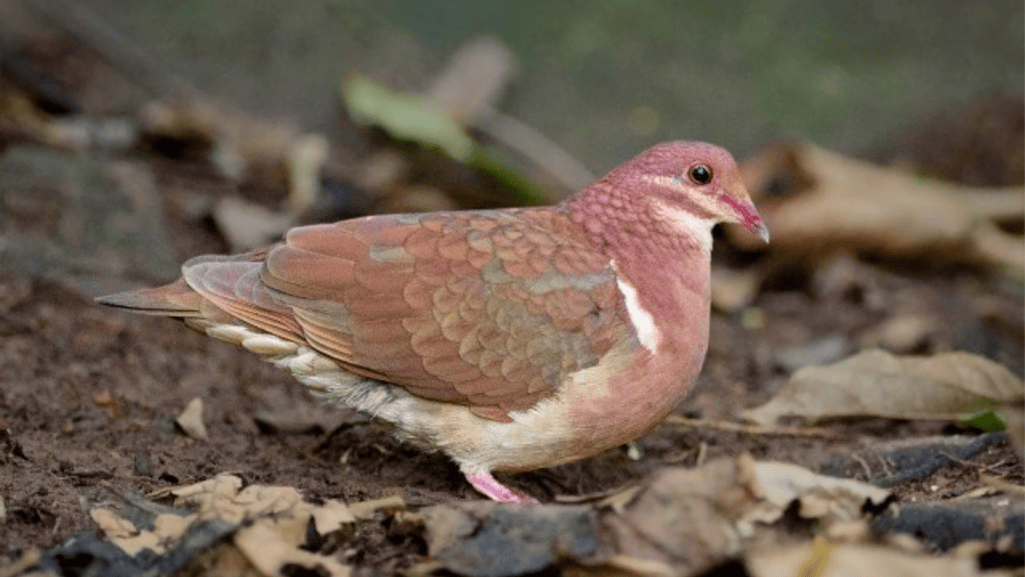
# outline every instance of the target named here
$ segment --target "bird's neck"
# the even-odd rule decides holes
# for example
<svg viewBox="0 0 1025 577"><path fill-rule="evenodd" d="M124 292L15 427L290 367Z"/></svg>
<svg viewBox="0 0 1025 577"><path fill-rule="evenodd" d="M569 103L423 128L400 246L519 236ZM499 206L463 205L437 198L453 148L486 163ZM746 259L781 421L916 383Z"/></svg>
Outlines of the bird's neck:
<svg viewBox="0 0 1025 577"><path fill-rule="evenodd" d="M606 254L632 282L643 282L644 278L674 276L682 271L687 273L682 280L690 292L700 295L708 295L708 274L693 274L710 269L711 231L716 222L704 215L678 210L670 214L657 198L644 196L643 191L627 190L603 180L591 185L563 205L571 220L578 225L596 248Z"/></svg>
<svg viewBox="0 0 1025 577"><path fill-rule="evenodd" d="M703 352L707 339L707 324L710 302L710 257L711 229L715 223L695 215L693 219L671 220L659 213L657 203L638 202L636 191L623 192L604 182L598 182L565 203L570 217L583 231L597 249L605 253L615 266L618 279L628 285L626 293L632 292L636 297L634 312L651 319L659 334L650 338L647 344L678 348L680 338L687 338L686 348ZM674 328L684 323L688 326L704 327L702 335L681 335Z"/></svg>

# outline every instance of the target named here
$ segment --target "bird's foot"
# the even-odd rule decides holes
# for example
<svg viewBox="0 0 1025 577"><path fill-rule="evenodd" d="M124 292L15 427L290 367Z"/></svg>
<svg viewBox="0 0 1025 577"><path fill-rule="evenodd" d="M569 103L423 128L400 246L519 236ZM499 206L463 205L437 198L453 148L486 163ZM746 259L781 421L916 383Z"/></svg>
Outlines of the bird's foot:
<svg viewBox="0 0 1025 577"><path fill-rule="evenodd" d="M531 503L538 503L537 500L531 497L517 492L503 485L499 482L488 472L465 473L466 478L475 489L492 500L506 502Z"/></svg>

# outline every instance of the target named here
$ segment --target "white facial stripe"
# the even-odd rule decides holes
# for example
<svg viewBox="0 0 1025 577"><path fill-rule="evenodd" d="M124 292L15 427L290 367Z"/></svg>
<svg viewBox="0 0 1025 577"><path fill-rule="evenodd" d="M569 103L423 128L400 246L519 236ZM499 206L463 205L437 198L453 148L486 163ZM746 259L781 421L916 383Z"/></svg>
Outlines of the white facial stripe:
<svg viewBox="0 0 1025 577"><path fill-rule="evenodd" d="M653 204L659 213L682 230L690 233L694 236L705 253L710 255L712 244L712 238L711 231L717 221L701 218L686 210L671 206L658 199L652 199ZM657 175L643 175L642 180L664 188L684 190L686 186L680 178ZM716 214L721 208L716 206L713 198L706 195L697 194L688 196L688 200L711 214Z"/></svg>
<svg viewBox="0 0 1025 577"><path fill-rule="evenodd" d="M716 223L714 220L701 218L684 209L669 205L658 199L652 199L653 204L657 211L681 230L689 233L694 237L705 254L710 254L712 247L712 229ZM701 197L702 201L708 197Z"/></svg>
<svg viewBox="0 0 1025 577"><path fill-rule="evenodd" d="M617 285L624 299L630 321L634 328L640 342L643 347L653 353L656 351L661 341L661 334L654 322L652 315L641 305L636 288L625 279L619 272L614 261L612 265L617 277Z"/></svg>

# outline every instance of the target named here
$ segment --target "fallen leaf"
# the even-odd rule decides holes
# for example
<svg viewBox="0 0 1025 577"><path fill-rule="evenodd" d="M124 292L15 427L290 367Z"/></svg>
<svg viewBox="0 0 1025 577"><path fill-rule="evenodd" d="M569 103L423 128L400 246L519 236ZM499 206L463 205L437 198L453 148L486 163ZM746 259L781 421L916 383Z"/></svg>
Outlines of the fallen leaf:
<svg viewBox="0 0 1025 577"><path fill-rule="evenodd" d="M440 148L453 158L466 161L475 146L473 141L462 128L435 99L427 95L394 91L364 76L354 76L342 85L342 95L349 112L359 124L377 124L398 139L412 140L436 146Z"/></svg>
<svg viewBox="0 0 1025 577"><path fill-rule="evenodd" d="M152 529L139 529L136 524L107 509L97 508L91 510L90 515L108 539L128 555L140 560L139 571L152 564L181 564L197 557L201 551L206 551L203 563L209 574L218 575L252 574L254 568L263 575L276 576L288 573L290 567L307 569L313 574L341 577L349 575L349 569L333 558L305 550L311 523L320 535L326 535L356 520L343 502L332 499L320 506L306 502L296 488L258 485L244 487L240 478L230 475L221 475L203 482L167 491L176 497L175 505L195 507L196 513L161 513L152 517ZM373 509L394 505L394 500L379 500ZM156 555L142 557L135 556L146 548ZM151 502L146 510L160 508ZM178 555L173 563L166 559ZM182 557L182 550L191 552Z"/></svg>
<svg viewBox="0 0 1025 577"><path fill-rule="evenodd" d="M1025 395L1025 384L1002 365L979 356L963 352L942 353L931 357L899 357L880 350L868 350L832 365L805 368L797 371L769 403L742 413L744 419L764 425L774 424L781 416L801 416L813 421L825 418L860 416L876 416L903 419L959 419L962 415L999 403L1016 402Z"/></svg>
<svg viewBox="0 0 1025 577"><path fill-rule="evenodd" d="M764 522L775 521L793 501L800 502L800 516L808 519L830 517L833 522L844 522L860 518L866 501L876 507L882 506L890 497L889 491L862 482L817 474L797 465L779 462L751 462L747 465L753 470L758 495L763 498L770 514L757 519Z"/></svg>
<svg viewBox="0 0 1025 577"><path fill-rule="evenodd" d="M360 124L379 126L396 139L417 142L424 145L436 147L453 159L488 173L506 185L517 194L517 198L508 200L531 205L548 204L547 193L526 177L497 151L475 141L444 107L428 95L394 91L366 77L354 76L342 84L341 91L342 97L354 121Z"/></svg>
<svg viewBox="0 0 1025 577"><path fill-rule="evenodd" d="M98 507L89 511L90 516L107 538L130 556L134 556L138 553L147 549L157 554L167 553L168 544L175 542L182 537L195 517L191 515L186 517L172 514L159 514L153 520L154 529L150 530L140 530L130 521L121 517L116 513L108 509Z"/></svg>
<svg viewBox="0 0 1025 577"><path fill-rule="evenodd" d="M773 236L767 251L821 256L840 251L937 261L981 264L1003 268L1020 276L1025 275L1025 240L1022 235L1004 232L995 222L1000 219L1022 219L1025 211L1022 187L994 188L975 188L918 177L900 170L874 165L828 151L808 143L787 143L768 147L741 164L742 174ZM740 227L726 227L731 242L746 249L761 250Z"/></svg>
<svg viewBox="0 0 1025 577"><path fill-rule="evenodd" d="M208 438L208 434L203 419L203 403L201 398L195 396L187 405L181 414L177 417L176 422L186 435L194 439L204 440Z"/></svg>
<svg viewBox="0 0 1025 577"><path fill-rule="evenodd" d="M327 501L321 506L313 510L312 515L314 523L314 527L319 535L326 535L338 530L344 526L355 522L356 518L344 502L332 499Z"/></svg>
<svg viewBox="0 0 1025 577"><path fill-rule="evenodd" d="M744 555L745 568L752 577L793 577L797 575L805 575L819 577L862 577L867 575L891 577L918 577L924 575L932 577L969 577L980 576L995 577L1010 573L985 571L980 570L974 556L949 556L940 557L904 552L881 546L866 544L830 544L819 541L785 548L773 548L750 552Z"/></svg>
<svg viewBox="0 0 1025 577"><path fill-rule="evenodd" d="M351 574L350 569L342 565L332 558L303 550L281 539L280 534L271 526L260 521L237 531L233 541L256 569L268 577L275 577L285 574L287 566L296 566L306 569L311 574L335 577L346 577Z"/></svg>

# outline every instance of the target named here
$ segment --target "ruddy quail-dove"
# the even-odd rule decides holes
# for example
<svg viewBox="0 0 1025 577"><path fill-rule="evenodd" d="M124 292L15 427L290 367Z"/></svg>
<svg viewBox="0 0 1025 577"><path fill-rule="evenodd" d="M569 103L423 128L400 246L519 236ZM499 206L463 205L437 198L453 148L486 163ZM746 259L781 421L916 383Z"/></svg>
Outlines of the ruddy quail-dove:
<svg viewBox="0 0 1025 577"><path fill-rule="evenodd" d="M706 355L709 326L711 229L718 222L738 222L767 242L768 232L751 201L732 156L722 149L705 143L677 142L654 146L557 206L375 216L291 229L282 243L238 256L196 256L182 265L183 279L162 287L101 297L99 303L150 314L179 318L200 333L247 348L292 374L318 396L392 423L402 437L449 454L475 489L494 500L534 501L498 483L491 471L521 471L567 463L628 442L653 428L690 391Z"/></svg>

